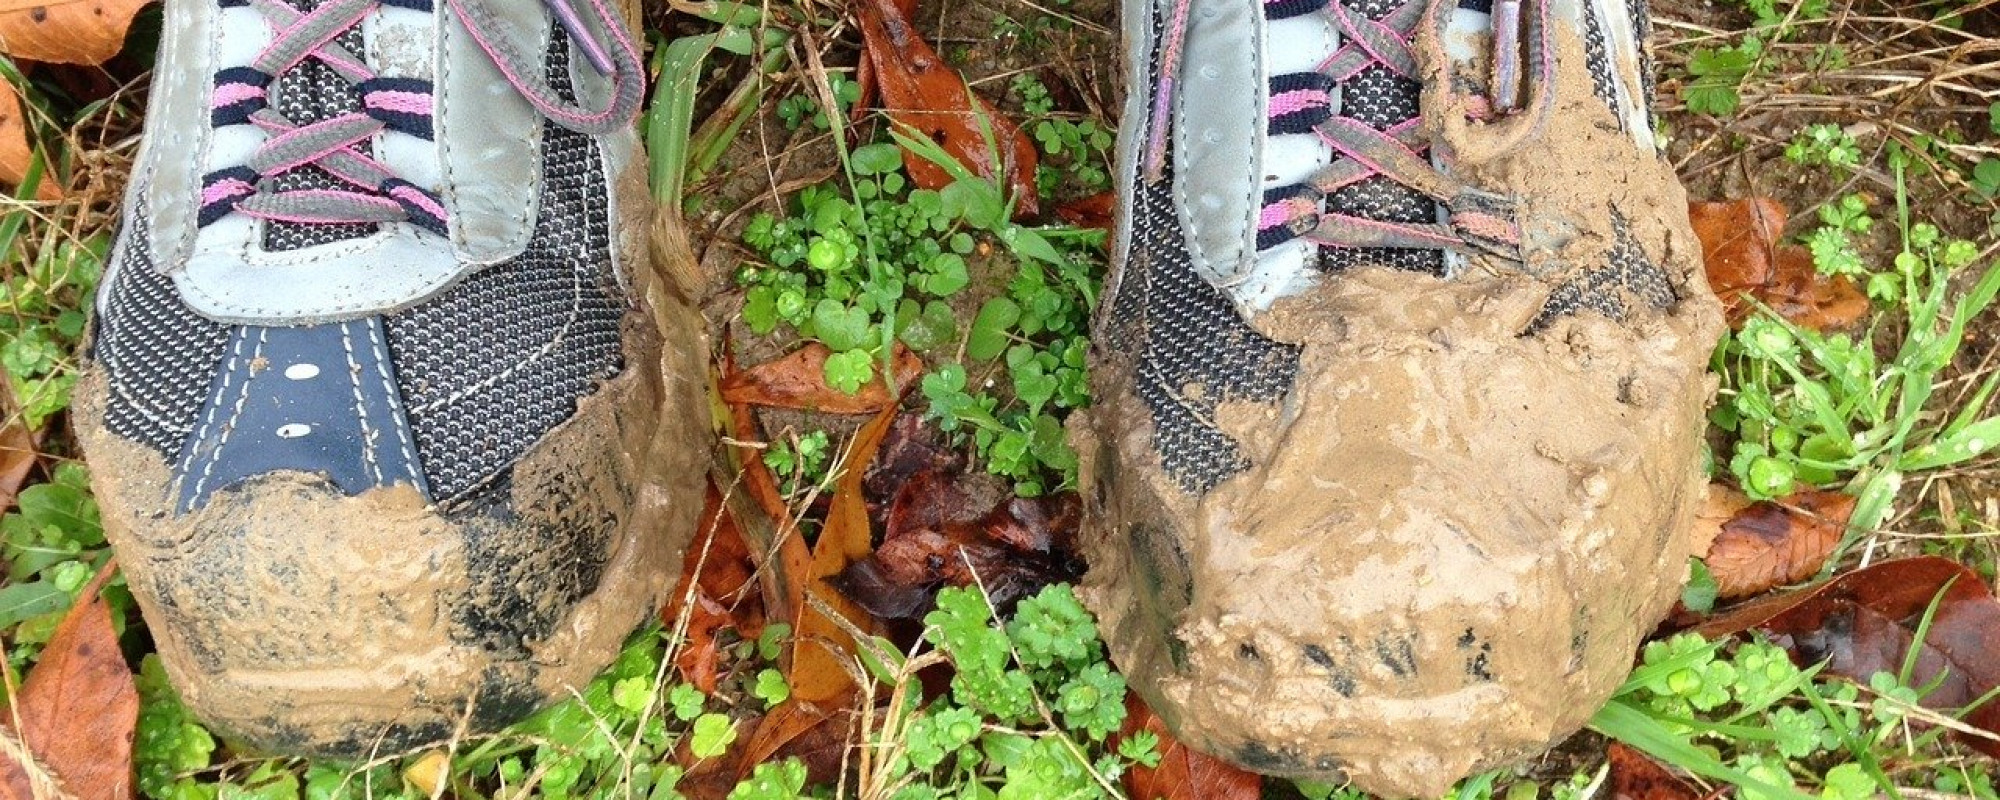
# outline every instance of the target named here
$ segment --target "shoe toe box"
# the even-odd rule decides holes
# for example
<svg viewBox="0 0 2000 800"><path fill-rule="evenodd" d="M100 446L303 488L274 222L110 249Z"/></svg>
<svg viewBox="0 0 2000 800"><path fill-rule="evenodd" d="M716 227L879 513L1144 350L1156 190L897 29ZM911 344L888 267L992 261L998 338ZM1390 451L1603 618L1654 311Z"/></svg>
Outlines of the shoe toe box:
<svg viewBox="0 0 2000 800"><path fill-rule="evenodd" d="M448 506L436 504L407 483L351 493L317 474L277 470L217 490L193 510L176 511L175 476L161 453L90 423L102 397L91 377L80 390L81 434L91 458L105 526L170 676L191 709L219 731L257 750L349 757L397 752L503 726L581 689L618 652L620 642L651 614L671 582L699 506L700 448L691 427L624 410L658 401L636 373L612 382L504 474Z"/></svg>
<svg viewBox="0 0 2000 800"><path fill-rule="evenodd" d="M1669 607L1685 574L1686 527L1701 490L1699 447L1707 385L1699 361L1592 317L1558 322L1546 336L1477 339L1424 335L1363 348L1335 342L1307 347L1294 389L1279 403L1217 406L1214 424L1242 445L1249 467L1205 493L1190 495L1156 466L1151 428L1113 381L1085 428L1088 576L1085 591L1120 667L1185 741L1260 772L1352 782L1385 796L1436 796L1469 772L1531 756L1578 729L1622 681L1637 643ZM1578 336L1623 344L1581 357L1566 351Z"/></svg>

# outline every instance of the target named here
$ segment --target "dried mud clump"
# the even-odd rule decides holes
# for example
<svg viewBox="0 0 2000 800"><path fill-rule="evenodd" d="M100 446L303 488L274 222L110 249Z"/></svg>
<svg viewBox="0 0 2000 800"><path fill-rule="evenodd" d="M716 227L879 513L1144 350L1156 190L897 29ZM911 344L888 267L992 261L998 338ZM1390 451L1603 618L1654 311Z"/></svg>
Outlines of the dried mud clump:
<svg viewBox="0 0 2000 800"><path fill-rule="evenodd" d="M1635 646L1669 608L1685 575L1688 526L1705 489L1699 460L1705 407L1714 390L1704 365L1721 328L1718 306L1703 279L1680 188L1666 163L1639 152L1591 92L1581 59L1564 56L1552 125L1495 153L1477 155L1479 131L1436 130L1443 143L1466 157L1457 174L1521 199L1520 219L1567 221L1575 237L1530 255L1528 267L1475 261L1450 280L1371 267L1343 273L1253 322L1270 337L1302 347L1295 385L1278 403L1222 402L1213 420L1248 457L1249 467L1202 496L1189 496L1160 468L1149 411L1132 387L1141 365L1112 354L1096 371L1098 407L1071 426L1084 462L1086 601L1099 616L1117 665L1184 742L1264 773L1339 781L1388 797L1437 796L1469 772L1529 757L1578 729L1627 675ZM1544 314L1561 287L1609 261L1614 250L1636 251L1662 269L1675 299L1659 310L1626 296L1622 322L1596 312Z"/></svg>
<svg viewBox="0 0 2000 800"><path fill-rule="evenodd" d="M629 289L638 297L625 324L626 371L581 400L574 415L543 438L487 498L440 511L405 485L345 496L318 476L288 472L262 475L217 494L199 510L179 515L169 512L171 471L159 452L112 434L103 424L103 373L89 371L78 388L77 429L93 464L117 465L94 473L105 527L174 685L201 718L241 742L270 751L353 758L397 752L503 726L581 689L618 653L622 640L652 615L673 583L699 514L708 448L704 420L683 410L701 408L703 336L697 315L641 261ZM626 247L643 247L641 219L625 220Z"/></svg>

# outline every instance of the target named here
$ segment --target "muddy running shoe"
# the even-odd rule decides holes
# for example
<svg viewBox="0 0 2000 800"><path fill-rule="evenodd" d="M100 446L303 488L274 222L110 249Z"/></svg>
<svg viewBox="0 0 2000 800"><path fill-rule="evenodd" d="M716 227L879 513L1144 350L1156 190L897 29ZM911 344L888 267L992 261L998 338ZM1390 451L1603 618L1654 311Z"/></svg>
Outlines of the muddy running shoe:
<svg viewBox="0 0 2000 800"><path fill-rule="evenodd" d="M699 333L648 266L644 166L631 125L644 77L622 16L592 0L297 0L172 0L122 229L100 299L76 416L108 532L173 682L204 719L261 749L346 756L396 751L512 721L588 682L667 591L700 505Z"/></svg>
<svg viewBox="0 0 2000 800"><path fill-rule="evenodd" d="M1085 465L1087 597L1131 683L1187 743L1264 773L1352 782L1378 795L1434 797L1471 770L1530 756L1579 728L1627 673L1635 645L1675 598L1689 551L1683 532L1702 491L1700 436L1711 385L1703 366L1720 329L1717 305L1700 275L1681 190L1656 149L1649 117L1644 2L1612 0L1126 0L1130 96L1120 148L1124 207L1096 343L1096 409L1073 427Z"/></svg>

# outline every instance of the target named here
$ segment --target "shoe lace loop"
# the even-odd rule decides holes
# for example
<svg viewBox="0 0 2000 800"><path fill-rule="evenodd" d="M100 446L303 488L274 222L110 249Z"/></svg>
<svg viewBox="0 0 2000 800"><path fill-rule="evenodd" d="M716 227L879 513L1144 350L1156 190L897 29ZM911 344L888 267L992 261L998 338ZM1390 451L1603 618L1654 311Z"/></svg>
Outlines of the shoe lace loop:
<svg viewBox="0 0 2000 800"><path fill-rule="evenodd" d="M1423 154L1431 147L1418 117L1381 129L1335 113L1340 85L1379 65L1406 79L1422 81L1412 41L1419 26L1454 7L1454 0L1407 0L1376 20L1357 12L1343 0L1266 0L1265 13L1270 20L1323 12L1341 36L1342 45L1312 72L1273 76L1271 80L1268 131L1273 134L1314 133L1339 156L1303 183L1267 191L1258 221L1258 249L1267 249L1299 236L1325 247L1438 249L1519 259L1522 236L1511 199L1475 188L1435 167ZM1547 0L1494 0L1490 79L1485 94L1460 93L1466 116L1482 123L1545 107L1553 84L1552 50L1548 39ZM1155 183L1164 177L1171 112L1193 0L1175 0L1164 32L1156 90L1151 102L1143 152L1145 180ZM1445 221L1431 224L1386 221L1322 210L1322 202L1336 190L1379 175L1437 200L1446 209ZM1533 76L1523 76L1524 65L1534 67Z"/></svg>
<svg viewBox="0 0 2000 800"><path fill-rule="evenodd" d="M445 236L447 212L437 195L398 177L390 167L357 147L386 129L432 140L434 89L429 81L381 76L338 40L383 5L430 12L432 0L327 0L304 12L280 0L222 0L224 7L248 5L262 15L275 32L270 42L247 65L218 71L211 106L211 125L252 124L268 135L243 163L205 175L197 224L206 226L234 212L266 220L311 224L407 222ZM583 12L566 0L541 0L594 70L611 78L612 92L602 109L563 100L542 76L542 60L524 53L480 0L445 0L511 86L545 118L570 130L597 135L630 123L639 109L644 77L635 44L606 0L587 0ZM276 79L309 59L317 60L356 86L361 96L360 110L302 125L270 105L267 92ZM279 191L268 188L268 178L311 164L337 179L337 186ZM588 14L612 41L601 42L583 15Z"/></svg>

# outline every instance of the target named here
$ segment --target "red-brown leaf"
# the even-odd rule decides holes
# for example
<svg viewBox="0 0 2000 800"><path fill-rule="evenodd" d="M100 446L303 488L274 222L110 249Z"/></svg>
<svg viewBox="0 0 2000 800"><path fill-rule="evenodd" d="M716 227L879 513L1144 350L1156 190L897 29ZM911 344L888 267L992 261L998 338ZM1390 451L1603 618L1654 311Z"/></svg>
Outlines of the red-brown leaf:
<svg viewBox="0 0 2000 800"><path fill-rule="evenodd" d="M1777 201L1761 196L1733 202L1696 202L1689 205L1690 220L1703 248L1705 271L1732 324L1739 324L1754 310L1753 298L1797 325L1817 330L1849 326L1867 314L1868 301L1848 278L1823 276L1814 269L1810 255L1804 247L1778 243L1788 213Z"/></svg>
<svg viewBox="0 0 2000 800"><path fill-rule="evenodd" d="M1703 559L1718 585L1719 597L1727 599L1747 597L1777 586L1801 581L1817 573L1840 541L1856 502L1851 495L1813 490L1795 494L1778 501L1757 502L1741 508L1723 524Z"/></svg>
<svg viewBox="0 0 2000 800"><path fill-rule="evenodd" d="M1158 752L1161 756L1155 767L1135 765L1124 775L1124 786L1132 800L1255 800L1262 795L1262 777L1190 748L1173 737L1162 720L1134 693L1127 698L1127 718L1120 733L1120 739L1143 730L1150 731L1159 737Z"/></svg>
<svg viewBox="0 0 2000 800"><path fill-rule="evenodd" d="M864 41L864 48L875 75L884 108L894 121L923 132L972 172L990 180L1003 182L1014 200L1016 216L1027 217L1036 213L1035 177L1037 157L1031 140L986 99L976 96L965 82L911 26L899 3L882 0L864 0L854 6ZM935 190L953 182L946 170L906 150L903 162L914 184ZM991 162L994 148L1002 161L997 167Z"/></svg>
<svg viewBox="0 0 2000 800"><path fill-rule="evenodd" d="M2000 660L1991 656L2000 650L2000 604L1974 571L1954 561L1936 557L1918 557L1880 563L1792 593L1752 601L1700 626L1696 631L1712 638L1756 627L1768 633L1801 664L1827 662L1827 673L1863 682L1878 672L1898 673L1915 647L1915 659L1908 685L1935 687L1920 699L1925 707L1956 710L2000 687ZM1964 722L2000 734L2000 705L1990 702L1962 717ZM2000 741L1966 736L1964 742L1989 755L2000 756ZM1933 602L1937 604L1921 642L1915 636Z"/></svg>
<svg viewBox="0 0 2000 800"><path fill-rule="evenodd" d="M1703 795L1685 780L1677 776L1642 752L1618 742L1612 742L1606 752L1609 766L1609 782L1614 800L1699 800Z"/></svg>
<svg viewBox="0 0 2000 800"><path fill-rule="evenodd" d="M884 619L918 619L929 610L931 598L940 587L970 585L977 578L995 604L1005 605L1052 582L1076 578L1078 571L1073 540L1080 520L1080 505L1072 492L1041 498L1015 498L1005 485L982 474L966 474L954 468L922 470L902 483L889 507L883 540L872 555L851 565L835 583L866 610Z"/></svg>
<svg viewBox="0 0 2000 800"><path fill-rule="evenodd" d="M120 650L109 610L98 591L110 574L108 565L59 623L35 668L29 673L13 706L21 726L19 734L31 753L58 778L68 793L79 798L129 798L133 794L132 748L138 711L138 697L133 678Z"/></svg>
<svg viewBox="0 0 2000 800"><path fill-rule="evenodd" d="M22 485L38 460L37 437L18 421L0 430L0 509L12 507Z"/></svg>
<svg viewBox="0 0 2000 800"><path fill-rule="evenodd" d="M735 519L757 569L763 592L762 601L768 616L786 620L805 606L805 583L812 556L771 470L761 458L763 450L742 444L733 444L727 451L727 463L739 470L741 485L757 509L737 500L731 503L732 512L743 514ZM746 403L728 403L730 431L737 442L756 442L764 439L753 409ZM729 381L736 372L733 352L725 351L721 364L720 381ZM762 517L752 517L756 510L762 510Z"/></svg>
<svg viewBox="0 0 2000 800"><path fill-rule="evenodd" d="M1112 192L1107 191L1077 199L1056 208L1057 216L1074 226L1081 228L1111 229L1115 208L1115 198Z"/></svg>
<svg viewBox="0 0 2000 800"><path fill-rule="evenodd" d="M689 619L685 642L676 655L675 664L682 678L708 694L716 689L720 657L716 634L731 627L746 637L756 637L764 623L762 599L752 581L756 569L734 519L723 504L719 493L710 485L697 539L684 556L681 585L675 588L661 612L662 621L671 628L684 613Z"/></svg>
<svg viewBox="0 0 2000 800"><path fill-rule="evenodd" d="M823 367L832 352L822 344L813 341L784 357L724 377L719 385L724 402L842 414L874 413L895 403L902 389L920 376L924 366L921 359L900 345L894 347L893 376L896 388L893 392L880 374L854 394L848 394L826 385Z"/></svg>

